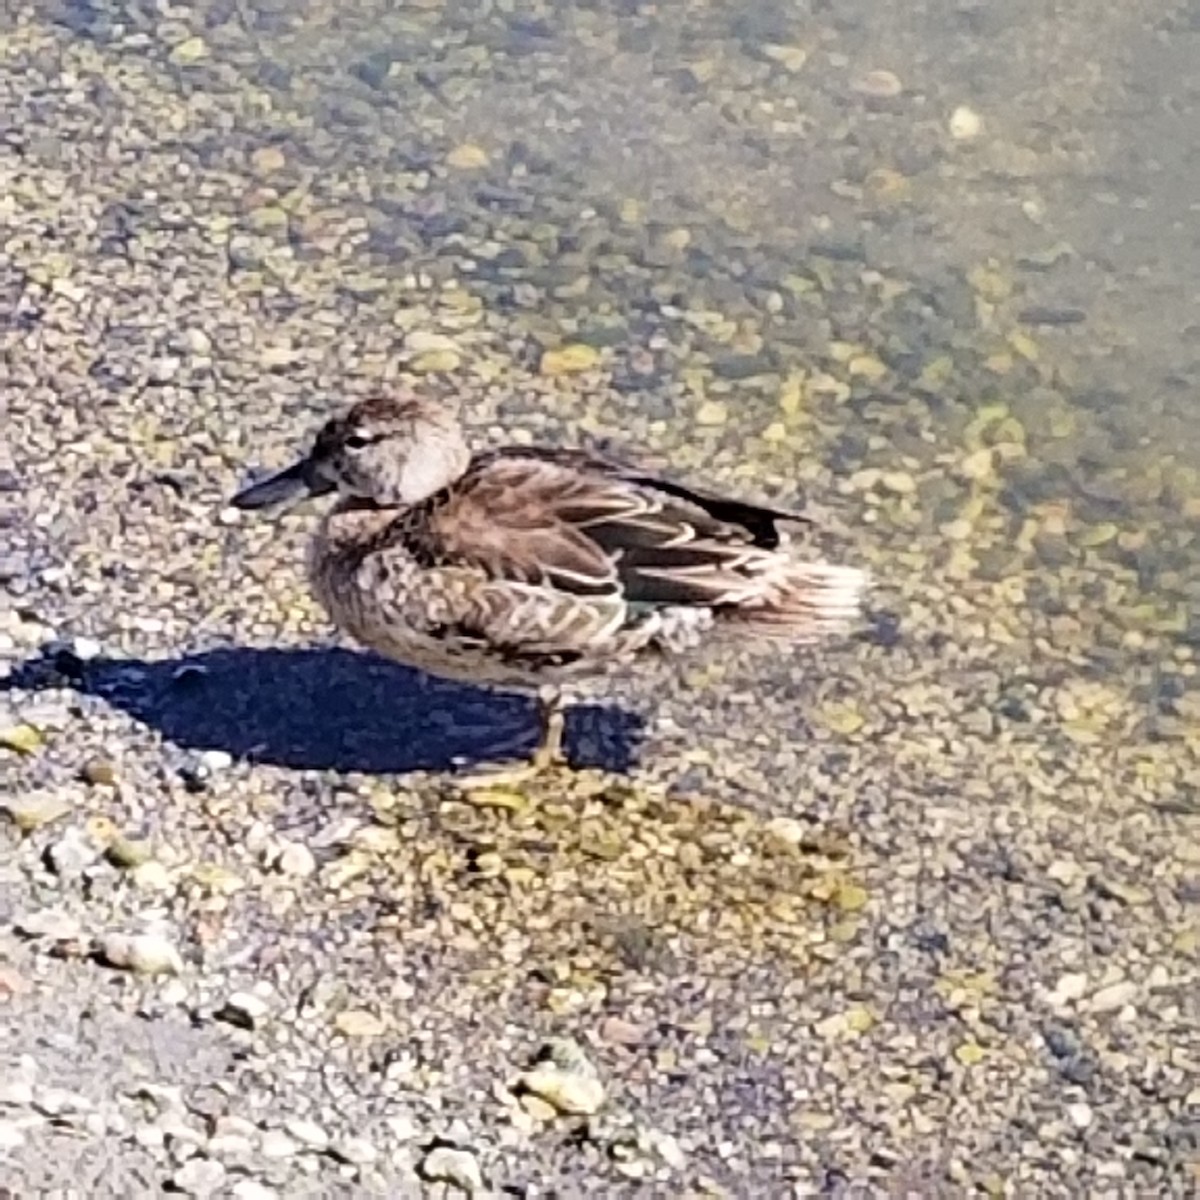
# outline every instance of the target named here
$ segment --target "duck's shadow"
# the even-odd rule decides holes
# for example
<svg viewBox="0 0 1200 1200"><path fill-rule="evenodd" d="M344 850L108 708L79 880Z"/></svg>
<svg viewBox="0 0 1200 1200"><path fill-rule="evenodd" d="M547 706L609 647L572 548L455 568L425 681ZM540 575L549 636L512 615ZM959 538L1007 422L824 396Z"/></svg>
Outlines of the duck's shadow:
<svg viewBox="0 0 1200 1200"><path fill-rule="evenodd" d="M70 650L50 649L21 665L0 687L36 690L64 683L117 707L179 746L196 750L217 749L252 761L298 769L399 773L419 770L440 771L531 751L538 735L534 702L525 696L434 679L369 654L333 647L263 649L236 647L159 660L92 658L82 662ZM628 771L644 725L635 714L608 706L577 704L567 710L566 749L573 766Z"/></svg>

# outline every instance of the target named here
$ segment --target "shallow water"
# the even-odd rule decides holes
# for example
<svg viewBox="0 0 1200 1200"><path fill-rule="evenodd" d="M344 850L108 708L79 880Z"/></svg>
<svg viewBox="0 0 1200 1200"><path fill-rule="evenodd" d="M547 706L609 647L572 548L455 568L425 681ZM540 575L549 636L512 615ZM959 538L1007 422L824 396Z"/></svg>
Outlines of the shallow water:
<svg viewBox="0 0 1200 1200"><path fill-rule="evenodd" d="M604 347L618 397L600 398L601 422L662 439L646 418L688 422L708 398L728 405L728 426L710 407L696 467L750 454L781 478L815 431L774 428L766 446L756 437L774 425L789 372L833 376L804 399L820 436L841 425L849 442L835 467L887 466L896 447L931 469L982 405L1005 404L1025 429L1027 452L1017 465L1041 499L1064 499L1080 523L1146 524L1177 575L1187 568L1200 499L1197 330L1200 31L1187 6L1121 5L1098 17L1092 5L933 3L893 10L873 4L562 4L539 7L447 3L324 5L227 1L178 9L179 21L114 6L210 117L233 127L207 140L212 161L231 165L269 143L287 155L246 207L321 208L315 221L293 220L287 232L297 258L321 257L320 225L349 216L363 225L343 270L452 278L498 317L517 368L560 339ZM81 31L102 37L109 5L68 6ZM888 445L861 447L864 429Z"/></svg>

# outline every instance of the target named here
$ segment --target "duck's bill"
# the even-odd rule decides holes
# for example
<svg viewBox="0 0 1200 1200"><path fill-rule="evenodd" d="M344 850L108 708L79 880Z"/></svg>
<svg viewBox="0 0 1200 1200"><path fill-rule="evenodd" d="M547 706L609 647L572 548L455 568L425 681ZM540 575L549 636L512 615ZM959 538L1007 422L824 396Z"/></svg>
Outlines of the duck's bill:
<svg viewBox="0 0 1200 1200"><path fill-rule="evenodd" d="M310 459L305 458L276 474L242 489L229 501L232 506L241 509L252 510L296 503L304 499L325 494L333 490L334 484L315 471Z"/></svg>

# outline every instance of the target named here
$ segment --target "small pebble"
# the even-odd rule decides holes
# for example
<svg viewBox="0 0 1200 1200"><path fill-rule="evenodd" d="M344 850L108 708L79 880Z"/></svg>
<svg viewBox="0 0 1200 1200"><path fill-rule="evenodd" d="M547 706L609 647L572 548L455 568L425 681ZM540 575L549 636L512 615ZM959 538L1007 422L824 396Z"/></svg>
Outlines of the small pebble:
<svg viewBox="0 0 1200 1200"><path fill-rule="evenodd" d="M216 1014L217 1018L245 1029L254 1029L269 1012L269 1006L265 1000L251 992L240 991L231 994L223 1006Z"/></svg>
<svg viewBox="0 0 1200 1200"><path fill-rule="evenodd" d="M214 1136L218 1135L222 1136L231 1135L245 1138L253 1141L257 1141L260 1131L253 1122L241 1117L226 1115L216 1119L213 1130Z"/></svg>
<svg viewBox="0 0 1200 1200"><path fill-rule="evenodd" d="M358 1137L353 1137L340 1140L329 1148L332 1156L342 1161L358 1166L365 1166L374 1163L380 1157L376 1148L368 1139Z"/></svg>
<svg viewBox="0 0 1200 1200"><path fill-rule="evenodd" d="M178 974L183 970L182 958L177 950L166 938L156 934L129 935L117 933L105 936L101 943L101 952L104 959L109 965L143 975Z"/></svg>
<svg viewBox="0 0 1200 1200"><path fill-rule="evenodd" d="M974 139L979 136L982 131L982 118L970 107L963 105L956 108L951 115L949 122L949 131L952 138L962 141Z"/></svg>
<svg viewBox="0 0 1200 1200"><path fill-rule="evenodd" d="M471 1196L483 1190L482 1172L477 1159L470 1151L449 1147L436 1147L427 1154L420 1164L420 1173L427 1181L450 1183Z"/></svg>
<svg viewBox="0 0 1200 1200"><path fill-rule="evenodd" d="M282 150L274 146L266 146L258 149L253 152L250 159L253 169L260 174L271 174L283 169L286 164L286 156Z"/></svg>
<svg viewBox="0 0 1200 1200"><path fill-rule="evenodd" d="M384 1032L385 1024L379 1017L369 1011L357 1009L349 1009L338 1013L334 1020L335 1027L339 1032L348 1037L365 1038L378 1036Z"/></svg>
<svg viewBox="0 0 1200 1200"><path fill-rule="evenodd" d="M1088 1006L1092 1012L1101 1013L1118 1010L1133 1002L1138 994L1138 985L1130 980L1125 980L1101 988L1091 996Z"/></svg>
<svg viewBox="0 0 1200 1200"><path fill-rule="evenodd" d="M486 167L489 162L489 158L485 150L480 146L470 143L464 143L451 150L446 159L447 165L459 170L476 170Z"/></svg>
<svg viewBox="0 0 1200 1200"><path fill-rule="evenodd" d="M114 764L109 760L102 758L92 758L85 763L81 771L81 775L84 781L94 786L115 787L118 781L117 771Z"/></svg>
<svg viewBox="0 0 1200 1200"><path fill-rule="evenodd" d="M105 852L106 857L113 865L123 869L131 869L139 867L149 862L153 854L153 847L149 841L122 837L117 837L108 846Z"/></svg>
<svg viewBox="0 0 1200 1200"><path fill-rule="evenodd" d="M17 1106L27 1106L33 1104L34 1094L33 1083L31 1079L19 1077L0 1079L0 1105Z"/></svg>
<svg viewBox="0 0 1200 1200"><path fill-rule="evenodd" d="M79 1093L60 1088L48 1088L38 1093L33 1106L46 1117L60 1117L65 1115L90 1112L95 1106L91 1100Z"/></svg>
<svg viewBox="0 0 1200 1200"><path fill-rule="evenodd" d="M605 1101L605 1089L594 1068L578 1045L571 1040L563 1038L551 1041L543 1049L535 1066L519 1075L517 1087L538 1097L562 1114L589 1115L596 1113Z"/></svg>
<svg viewBox="0 0 1200 1200"><path fill-rule="evenodd" d="M14 929L23 936L30 938L43 938L56 941L74 941L82 936L82 926L78 919L58 910L47 909L19 916L13 922Z"/></svg>
<svg viewBox="0 0 1200 1200"><path fill-rule="evenodd" d="M233 1133L227 1134L216 1134L210 1138L206 1146L206 1151L209 1156L228 1158L232 1157L247 1158L253 1153L254 1146L250 1139Z"/></svg>
<svg viewBox="0 0 1200 1200"><path fill-rule="evenodd" d="M542 356L539 369L543 376L553 377L591 370L599 364L600 352L593 347L582 343L576 343L552 350L545 351Z"/></svg>
<svg viewBox="0 0 1200 1200"><path fill-rule="evenodd" d="M189 1195L201 1197L211 1196L224 1184L227 1172L222 1164L214 1160L196 1157L189 1160L175 1172L172 1182L177 1189Z"/></svg>
<svg viewBox="0 0 1200 1200"><path fill-rule="evenodd" d="M876 69L868 72L854 81L852 87L855 92L870 99L894 99L903 93L903 83L896 74L886 69Z"/></svg>
<svg viewBox="0 0 1200 1200"><path fill-rule="evenodd" d="M13 1121L7 1120L0 1120L0 1154L21 1148L25 1141L25 1137L20 1125Z"/></svg>
<svg viewBox="0 0 1200 1200"><path fill-rule="evenodd" d="M518 1085L539 1097L561 1113L573 1115L590 1115L596 1113L604 1103L605 1089L600 1080L564 1071L556 1067L547 1065L535 1068L522 1074L519 1078Z"/></svg>
<svg viewBox="0 0 1200 1200"><path fill-rule="evenodd" d="M0 729L0 746L23 755L31 755L35 753L42 747L44 740L40 732L32 725L25 723L20 723Z"/></svg>
<svg viewBox="0 0 1200 1200"><path fill-rule="evenodd" d="M1062 975L1058 980L1051 994L1051 1000L1057 1004L1066 1004L1079 1000L1086 994L1088 986L1088 979L1086 974L1075 972Z"/></svg>
<svg viewBox="0 0 1200 1200"><path fill-rule="evenodd" d="M1094 1115L1091 1106L1083 1102L1068 1104L1066 1111L1069 1119L1076 1128L1082 1130L1091 1125Z"/></svg>
<svg viewBox="0 0 1200 1200"><path fill-rule="evenodd" d="M102 850L88 834L78 829L69 829L57 841L47 848L45 856L47 862L56 875L65 879L75 879L82 875L86 869L99 860Z"/></svg>
<svg viewBox="0 0 1200 1200"><path fill-rule="evenodd" d="M251 1179L242 1179L232 1186L230 1194L235 1200L278 1200L279 1194L276 1190Z"/></svg>
<svg viewBox="0 0 1200 1200"><path fill-rule="evenodd" d="M284 1127L286 1133L297 1142L306 1147L319 1152L323 1151L328 1147L330 1140L328 1133L321 1126L310 1120L297 1118L287 1122Z"/></svg>
<svg viewBox="0 0 1200 1200"><path fill-rule="evenodd" d="M294 1156L298 1149L297 1143L280 1129L270 1129L263 1132L260 1150L261 1154L267 1159L285 1159Z"/></svg>
<svg viewBox="0 0 1200 1200"><path fill-rule="evenodd" d="M33 832L63 817L72 811L74 805L63 796L36 792L24 796L11 799L4 803L3 808L9 819L23 834Z"/></svg>
<svg viewBox="0 0 1200 1200"><path fill-rule="evenodd" d="M276 869L283 874L299 878L311 876L316 870L316 860L307 846L298 842L288 842L283 844L275 861Z"/></svg>

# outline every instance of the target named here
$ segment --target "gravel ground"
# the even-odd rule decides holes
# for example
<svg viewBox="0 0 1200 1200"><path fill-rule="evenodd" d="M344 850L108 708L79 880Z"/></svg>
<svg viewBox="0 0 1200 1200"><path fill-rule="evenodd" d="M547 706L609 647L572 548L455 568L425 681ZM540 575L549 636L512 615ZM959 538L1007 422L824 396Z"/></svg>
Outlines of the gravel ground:
<svg viewBox="0 0 1200 1200"><path fill-rule="evenodd" d="M455 3L323 5L261 0L44 2L9 10L0 29L0 398L0 662L0 1189L19 1196L568 1195L1189 1195L1200 1186L1199 859L1200 687L1194 239L1162 239L1196 194L1175 135L1196 117L1195 14L1129 8L1102 23L1078 4L1041 23L1038 5L917 7L901 22L874 7L549 5L520 17ZM756 495L809 502L827 518L817 549L869 567L879 581L869 620L851 641L802 656L694 663L668 679L617 678L585 697L568 722L574 768L514 791L465 785L459 772L535 735L529 701L428 680L337 643L309 601L299 576L309 513L268 525L223 508L248 467L277 463L331 410L398 375L457 397L477 438L609 439L661 455L678 471Z"/></svg>

